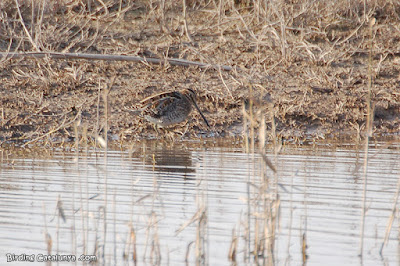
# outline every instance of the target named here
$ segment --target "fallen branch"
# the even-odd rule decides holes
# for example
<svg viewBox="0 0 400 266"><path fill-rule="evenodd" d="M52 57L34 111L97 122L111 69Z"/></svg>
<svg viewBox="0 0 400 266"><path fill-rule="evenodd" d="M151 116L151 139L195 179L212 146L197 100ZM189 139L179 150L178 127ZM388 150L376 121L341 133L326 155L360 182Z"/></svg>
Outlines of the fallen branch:
<svg viewBox="0 0 400 266"><path fill-rule="evenodd" d="M155 64L162 64L166 61L172 65L189 67L187 66L196 66L200 68L212 68L217 70L222 69L226 71L231 71L233 68L229 66L209 64L181 59L169 58L162 59L156 58L151 58L135 56L119 55L95 54L66 53L46 52L37 52L15 53L10 53L0 52L0 59L7 59L32 58L42 58L65 59L75 59L96 60L119 61L128 61L148 63Z"/></svg>

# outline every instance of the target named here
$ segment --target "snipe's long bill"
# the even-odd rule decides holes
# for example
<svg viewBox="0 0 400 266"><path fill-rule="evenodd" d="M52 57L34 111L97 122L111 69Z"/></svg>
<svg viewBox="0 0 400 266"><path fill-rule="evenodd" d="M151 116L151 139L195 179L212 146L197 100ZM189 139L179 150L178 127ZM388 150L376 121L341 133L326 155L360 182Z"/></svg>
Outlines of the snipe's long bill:
<svg viewBox="0 0 400 266"><path fill-rule="evenodd" d="M142 114L145 119L154 124L160 127L166 127L180 123L186 120L192 110L192 106L194 106L201 116L207 126L210 127L209 123L199 108L197 104L195 99L196 95L195 91L191 89L184 89L186 90L179 91L169 92L157 94L144 99L140 102L141 106L140 109Z"/></svg>

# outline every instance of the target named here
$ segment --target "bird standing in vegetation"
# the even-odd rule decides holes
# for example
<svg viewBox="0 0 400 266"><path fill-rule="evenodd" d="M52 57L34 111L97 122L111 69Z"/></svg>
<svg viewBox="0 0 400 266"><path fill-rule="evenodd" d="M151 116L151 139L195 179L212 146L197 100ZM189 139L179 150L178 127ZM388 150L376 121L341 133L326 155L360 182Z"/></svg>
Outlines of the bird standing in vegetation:
<svg viewBox="0 0 400 266"><path fill-rule="evenodd" d="M166 92L150 96L144 99L140 102L140 106L138 110L144 118L155 125L159 127L166 127L174 125L182 122L186 120L192 110L192 106L194 106L201 116L207 126L210 127L208 122L198 106L195 99L196 95L195 91L191 89L185 89L180 91Z"/></svg>

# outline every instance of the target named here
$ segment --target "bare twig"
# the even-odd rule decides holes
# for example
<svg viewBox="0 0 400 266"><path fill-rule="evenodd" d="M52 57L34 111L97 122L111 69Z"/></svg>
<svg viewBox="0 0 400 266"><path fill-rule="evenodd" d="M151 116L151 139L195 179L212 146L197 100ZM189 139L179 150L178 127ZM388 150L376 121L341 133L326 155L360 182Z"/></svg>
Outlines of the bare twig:
<svg viewBox="0 0 400 266"><path fill-rule="evenodd" d="M29 58L41 58L64 59L76 59L95 60L118 61L128 61L148 63L155 64L161 64L165 61L172 65L189 67L190 66L196 66L203 69L212 68L217 70L221 69L227 71L231 71L233 68L229 66L222 65L210 64L199 62L186 60L182 59L168 58L163 59L132 56L119 55L99 54L71 53L44 52L43 52L29 52L25 53L0 53L0 59L18 59L26 57Z"/></svg>

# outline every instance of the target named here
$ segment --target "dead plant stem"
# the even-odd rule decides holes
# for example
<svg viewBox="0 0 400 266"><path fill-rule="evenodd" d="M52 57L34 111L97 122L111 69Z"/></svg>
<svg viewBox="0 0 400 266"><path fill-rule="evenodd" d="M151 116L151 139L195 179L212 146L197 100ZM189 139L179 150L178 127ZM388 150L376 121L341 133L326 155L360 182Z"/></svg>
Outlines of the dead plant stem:
<svg viewBox="0 0 400 266"><path fill-rule="evenodd" d="M187 11L186 5L187 7L186 2L186 0L183 0L183 16L185 32L187 37L192 44L194 42L193 38L192 38L188 28L187 17L186 9Z"/></svg>
<svg viewBox="0 0 400 266"><path fill-rule="evenodd" d="M36 44L32 38L31 34L29 33L28 29L27 29L22 16L19 6L19 4L18 0L15 0L15 2L19 18L21 24L29 40L34 48L38 51L40 51L39 47ZM32 8L33 10L33 5Z"/></svg>
<svg viewBox="0 0 400 266"><path fill-rule="evenodd" d="M390 217L389 218L388 223L386 229L385 236L380 249L380 255L383 256L383 249L386 245L388 242L391 230L396 214L396 212L398 208L396 208L398 204L397 204L399 196L400 188L400 176L399 174L396 193L393 201L393 205Z"/></svg>
<svg viewBox="0 0 400 266"><path fill-rule="evenodd" d="M372 127L373 117L371 105L372 78L372 58L373 38L372 29L375 22L375 18L372 18L369 23L370 43L370 48L368 64L368 90L366 102L367 104L366 132L364 150L363 176L364 177L363 188L362 210L361 221L360 246L359 252L359 256L362 257L363 253L364 232L365 226L365 217L367 209L366 203L367 193L367 180L368 164L369 156L368 158L369 144L369 139L372 134Z"/></svg>

